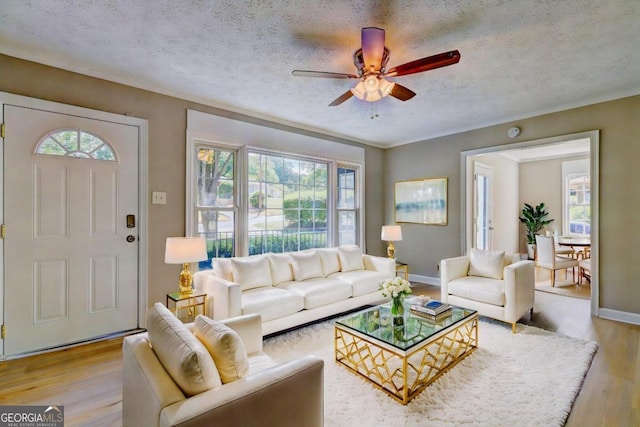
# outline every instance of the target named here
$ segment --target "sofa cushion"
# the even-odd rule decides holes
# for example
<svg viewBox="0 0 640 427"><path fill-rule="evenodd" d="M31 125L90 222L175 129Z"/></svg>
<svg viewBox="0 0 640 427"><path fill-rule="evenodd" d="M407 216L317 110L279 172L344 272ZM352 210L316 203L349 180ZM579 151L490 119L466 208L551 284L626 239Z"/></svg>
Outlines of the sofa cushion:
<svg viewBox="0 0 640 427"><path fill-rule="evenodd" d="M295 281L301 281L313 278L320 278L324 277L320 255L317 251L307 251L303 252L299 252L289 253Z"/></svg>
<svg viewBox="0 0 640 427"><path fill-rule="evenodd" d="M505 251L491 251L472 248L469 255L470 263L468 275L471 276L476 276L502 280L503 276L504 260Z"/></svg>
<svg viewBox="0 0 640 427"><path fill-rule="evenodd" d="M277 254L269 253L269 260L271 269L271 273L273 280L273 285L277 285L281 283L292 281L294 280L293 273L290 262L291 262L289 255L285 253Z"/></svg>
<svg viewBox="0 0 640 427"><path fill-rule="evenodd" d="M257 257L237 258L231 258L231 265L233 273L233 281L239 284L243 292L244 291L256 288L268 286L272 286L273 282L268 257L265 255Z"/></svg>
<svg viewBox="0 0 640 427"><path fill-rule="evenodd" d="M227 326L210 318L199 315L195 318L194 327L194 334L204 345L211 355L218 370L223 385L246 376L249 370L249 363L247 354L243 343L239 336L234 330Z"/></svg>
<svg viewBox="0 0 640 427"><path fill-rule="evenodd" d="M241 308L242 314L249 314L256 313L261 315L264 322L296 313L304 308L304 302L303 297L298 294L292 292L278 287L264 287L250 290L242 293L242 297Z"/></svg>
<svg viewBox="0 0 640 427"><path fill-rule="evenodd" d="M505 288L503 280L491 279L483 277L469 276L452 280L448 284L448 293L459 297L467 299L499 306L504 306L505 302Z"/></svg>
<svg viewBox="0 0 640 427"><path fill-rule="evenodd" d="M337 248L322 248L316 250L320 255L322 263L323 272L325 277L333 273L340 271L340 262L338 250Z"/></svg>
<svg viewBox="0 0 640 427"><path fill-rule="evenodd" d="M384 273L370 270L356 270L358 271L340 272L329 275L329 278L336 279L349 283L351 286L352 292L352 296L355 297L378 291L381 282L389 278ZM380 294L381 298L382 300L382 294Z"/></svg>
<svg viewBox="0 0 640 427"><path fill-rule="evenodd" d="M218 371L211 356L205 347L182 322L178 319L161 303L157 303L147 312L147 325L149 340L153 350L164 367L186 396L191 396L222 385Z"/></svg>
<svg viewBox="0 0 640 427"><path fill-rule="evenodd" d="M340 262L341 266L341 271L345 272L357 270L363 270L364 266L362 254L362 249L357 246L340 246L338 249Z"/></svg>
<svg viewBox="0 0 640 427"><path fill-rule="evenodd" d="M282 285L280 286L303 297L305 309L310 309L326 305L350 298L352 293L351 286L347 283L339 280L326 278L315 278L302 281L297 281Z"/></svg>

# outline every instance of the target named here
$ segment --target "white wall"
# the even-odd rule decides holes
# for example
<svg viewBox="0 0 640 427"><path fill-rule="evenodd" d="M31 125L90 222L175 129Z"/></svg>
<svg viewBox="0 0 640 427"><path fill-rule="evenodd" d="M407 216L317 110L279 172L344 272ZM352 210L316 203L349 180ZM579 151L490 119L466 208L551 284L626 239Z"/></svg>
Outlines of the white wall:
<svg viewBox="0 0 640 427"><path fill-rule="evenodd" d="M514 253L520 252L519 247L519 221L518 217L520 212L519 197L519 170L518 163L499 154L490 153L471 157L476 160L493 168L493 249ZM467 208L472 208L470 203Z"/></svg>

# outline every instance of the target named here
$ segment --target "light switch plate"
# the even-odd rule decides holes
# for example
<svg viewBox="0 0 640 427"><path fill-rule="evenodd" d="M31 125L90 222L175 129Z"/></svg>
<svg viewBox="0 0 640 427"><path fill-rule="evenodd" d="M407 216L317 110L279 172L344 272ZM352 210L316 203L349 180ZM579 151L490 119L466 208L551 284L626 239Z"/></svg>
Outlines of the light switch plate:
<svg viewBox="0 0 640 427"><path fill-rule="evenodd" d="M156 191L152 192L152 204L158 204L165 205L166 203L166 192L159 192Z"/></svg>

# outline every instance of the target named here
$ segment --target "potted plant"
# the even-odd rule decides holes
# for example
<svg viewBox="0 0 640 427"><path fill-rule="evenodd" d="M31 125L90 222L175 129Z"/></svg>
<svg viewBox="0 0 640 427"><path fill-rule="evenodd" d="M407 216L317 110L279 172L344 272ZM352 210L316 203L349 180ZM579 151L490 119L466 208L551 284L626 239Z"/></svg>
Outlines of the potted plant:
<svg viewBox="0 0 640 427"><path fill-rule="evenodd" d="M546 210L543 202L534 207L526 203L525 203L521 213L523 214L519 219L525 226L527 230L527 243L528 255L530 259L535 259L535 252L536 234L544 228L545 226L554 221L554 219L546 219L549 214Z"/></svg>

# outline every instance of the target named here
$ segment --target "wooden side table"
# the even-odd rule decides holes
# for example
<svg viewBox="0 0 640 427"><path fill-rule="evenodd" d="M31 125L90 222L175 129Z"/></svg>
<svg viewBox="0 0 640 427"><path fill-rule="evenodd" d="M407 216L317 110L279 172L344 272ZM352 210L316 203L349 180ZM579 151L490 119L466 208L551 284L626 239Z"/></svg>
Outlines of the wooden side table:
<svg viewBox="0 0 640 427"><path fill-rule="evenodd" d="M409 275L408 264L397 261L396 262L396 276L399 272L404 274L404 278L405 280L409 280Z"/></svg>
<svg viewBox="0 0 640 427"><path fill-rule="evenodd" d="M200 292L193 292L189 294L182 294L178 292L166 294L166 306L171 311L184 323L188 323L193 322L198 314L206 315L206 304L207 294Z"/></svg>

